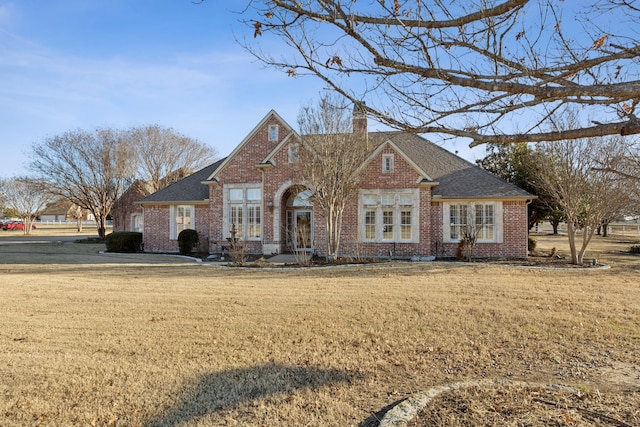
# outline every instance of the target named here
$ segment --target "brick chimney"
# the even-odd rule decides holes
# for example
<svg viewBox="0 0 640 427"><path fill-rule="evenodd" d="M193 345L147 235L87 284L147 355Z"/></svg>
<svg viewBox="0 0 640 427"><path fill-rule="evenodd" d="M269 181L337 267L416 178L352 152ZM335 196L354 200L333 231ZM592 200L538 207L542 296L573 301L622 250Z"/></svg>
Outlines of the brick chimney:
<svg viewBox="0 0 640 427"><path fill-rule="evenodd" d="M359 134L366 138L368 146L368 123L366 111L358 104L354 104L352 120L352 132L355 134Z"/></svg>

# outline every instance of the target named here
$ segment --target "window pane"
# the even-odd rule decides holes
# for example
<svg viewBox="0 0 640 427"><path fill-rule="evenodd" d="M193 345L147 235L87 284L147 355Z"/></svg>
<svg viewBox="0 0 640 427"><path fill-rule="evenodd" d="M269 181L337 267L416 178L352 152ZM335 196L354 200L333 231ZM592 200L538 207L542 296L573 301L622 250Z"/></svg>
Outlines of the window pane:
<svg viewBox="0 0 640 427"><path fill-rule="evenodd" d="M247 233L249 238L261 238L261 222L260 212L261 214L260 206L256 205L248 206L248 229Z"/></svg>
<svg viewBox="0 0 640 427"><path fill-rule="evenodd" d="M247 191L247 200L252 201L257 201L261 200L261 189L259 188L248 188Z"/></svg>
<svg viewBox="0 0 640 427"><path fill-rule="evenodd" d="M406 240L411 239L411 211L403 210L401 213L401 239Z"/></svg>
<svg viewBox="0 0 640 427"><path fill-rule="evenodd" d="M383 210L383 240L390 240L394 238L393 230L394 218L394 214L393 210Z"/></svg>
<svg viewBox="0 0 640 427"><path fill-rule="evenodd" d="M376 216L374 210L369 210L365 212L365 238L368 240L374 240L376 237Z"/></svg>
<svg viewBox="0 0 640 427"><path fill-rule="evenodd" d="M393 206L395 203L395 195L393 194L383 194L381 197L382 205L387 206Z"/></svg>
<svg viewBox="0 0 640 427"><path fill-rule="evenodd" d="M269 141L276 141L278 138L278 125L270 125L269 128Z"/></svg>
<svg viewBox="0 0 640 427"><path fill-rule="evenodd" d="M363 196L363 202L365 206L376 206L378 202L378 195L366 194L364 195Z"/></svg>
<svg viewBox="0 0 640 427"><path fill-rule="evenodd" d="M411 194L400 194L399 197L399 205L404 206L412 206L413 204L413 199Z"/></svg>
<svg viewBox="0 0 640 427"><path fill-rule="evenodd" d="M451 204L450 207L450 239L455 240L459 240L461 236L461 232L463 228L467 226L467 205L461 204Z"/></svg>
<svg viewBox="0 0 640 427"><path fill-rule="evenodd" d="M243 201L243 190L241 189L230 189L229 192L229 201Z"/></svg>
<svg viewBox="0 0 640 427"><path fill-rule="evenodd" d="M233 232L235 232L235 238L243 238L243 217L242 206L230 206L230 223L229 225L230 237L233 237Z"/></svg>

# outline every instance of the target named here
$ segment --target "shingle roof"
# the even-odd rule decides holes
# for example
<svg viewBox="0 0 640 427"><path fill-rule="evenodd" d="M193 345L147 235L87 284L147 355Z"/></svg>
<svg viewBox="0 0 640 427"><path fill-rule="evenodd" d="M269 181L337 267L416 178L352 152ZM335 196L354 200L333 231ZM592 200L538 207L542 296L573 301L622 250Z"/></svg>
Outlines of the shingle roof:
<svg viewBox="0 0 640 427"><path fill-rule="evenodd" d="M209 187L200 183L205 180L220 166L225 159L221 159L210 165L140 200L139 203L168 202L198 202L207 200L209 197Z"/></svg>
<svg viewBox="0 0 640 427"><path fill-rule="evenodd" d="M374 149L385 142L390 141L394 144L423 171L427 174L432 181L439 183L433 189L432 197L453 198L532 198L532 195L516 186L505 181L418 135L398 131L394 132L369 132L369 141ZM209 187L201 183L209 178L225 159L221 159L185 178L140 200L140 203L169 202L196 202L208 200L209 195Z"/></svg>
<svg viewBox="0 0 640 427"><path fill-rule="evenodd" d="M369 138L372 145L376 146L390 140L400 149L435 182L440 183L433 188L433 196L439 196L445 198L529 198L533 196L520 188L503 180L437 145L417 135L404 132L374 132L369 134Z"/></svg>

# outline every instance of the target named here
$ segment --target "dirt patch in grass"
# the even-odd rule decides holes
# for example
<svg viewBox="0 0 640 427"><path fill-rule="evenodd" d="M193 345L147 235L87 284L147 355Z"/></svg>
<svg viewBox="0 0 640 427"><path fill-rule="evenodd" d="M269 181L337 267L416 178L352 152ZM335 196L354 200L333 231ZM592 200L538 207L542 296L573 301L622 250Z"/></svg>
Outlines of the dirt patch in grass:
<svg viewBox="0 0 640 427"><path fill-rule="evenodd" d="M61 244L62 255L36 246L0 247L0 426L96 425L101 426L309 425L374 426L390 405L434 386L479 379L506 379L574 387L610 398L637 402L640 381L636 371L640 357L640 258L621 254L627 245L598 239L593 251L611 269L547 270L468 263L397 263L329 269L274 270L254 269L220 269L198 264L150 258L102 258L88 245ZM539 249L562 248L564 238L544 237L538 241ZM448 405L453 413L458 405Z"/></svg>

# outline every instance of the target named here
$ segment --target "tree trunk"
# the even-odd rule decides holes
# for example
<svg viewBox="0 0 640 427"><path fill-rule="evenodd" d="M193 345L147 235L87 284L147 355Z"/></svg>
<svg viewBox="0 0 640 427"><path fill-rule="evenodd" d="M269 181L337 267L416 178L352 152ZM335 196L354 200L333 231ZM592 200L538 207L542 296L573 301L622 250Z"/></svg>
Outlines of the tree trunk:
<svg viewBox="0 0 640 427"><path fill-rule="evenodd" d="M553 235L558 235L558 233L559 221L550 221L553 229Z"/></svg>
<svg viewBox="0 0 640 427"><path fill-rule="evenodd" d="M97 227L98 235L101 240L105 239L106 235L106 215L100 215L97 219L98 222Z"/></svg>
<svg viewBox="0 0 640 427"><path fill-rule="evenodd" d="M574 222L568 219L567 224L567 231L569 242L571 258L571 263L577 265L578 263L578 254L576 246L575 237L576 230Z"/></svg>

